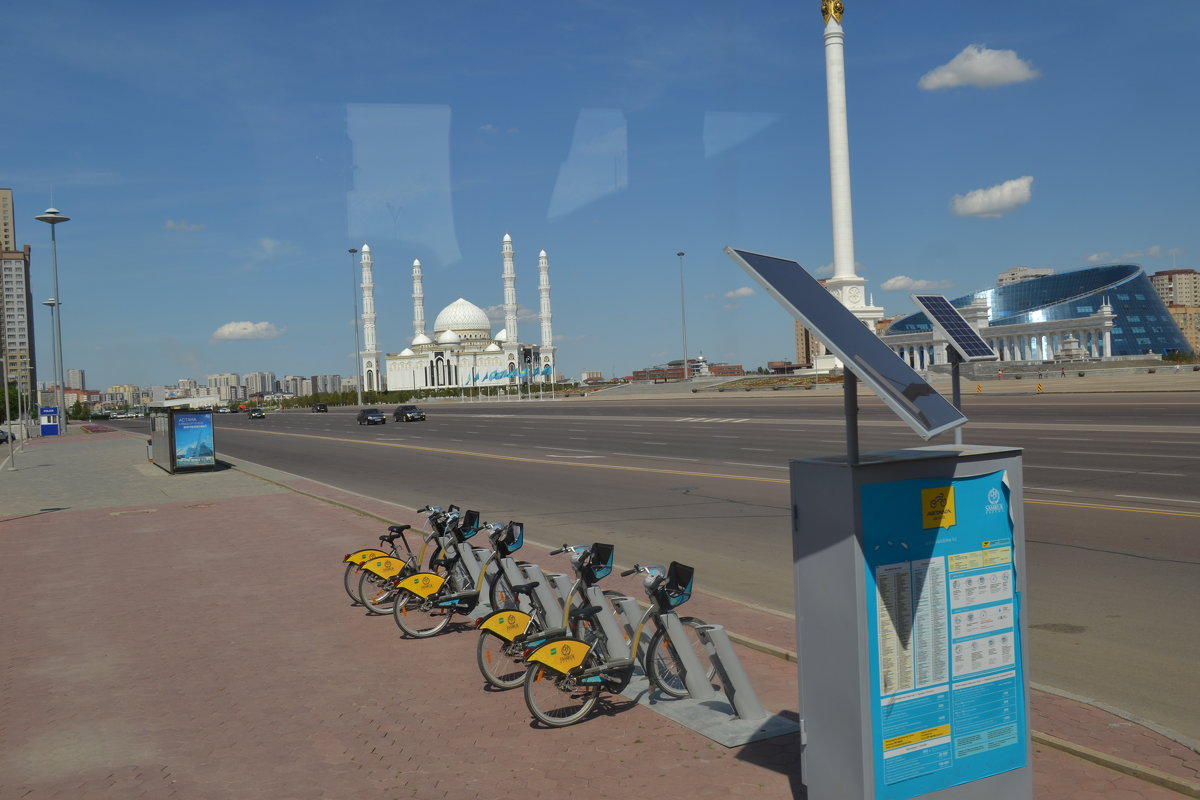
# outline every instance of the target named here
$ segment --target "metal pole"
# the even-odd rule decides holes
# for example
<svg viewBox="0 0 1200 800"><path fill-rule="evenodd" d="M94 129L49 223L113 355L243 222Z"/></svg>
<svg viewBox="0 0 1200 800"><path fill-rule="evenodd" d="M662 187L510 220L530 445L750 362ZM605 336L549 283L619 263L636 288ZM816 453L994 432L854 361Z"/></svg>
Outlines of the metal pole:
<svg viewBox="0 0 1200 800"><path fill-rule="evenodd" d="M690 380L690 373L688 359L687 337L686 330L686 314L684 284L684 260L685 253L681 251L676 254L679 259L680 274L681 318L683 357L683 380Z"/></svg>
<svg viewBox="0 0 1200 800"><path fill-rule="evenodd" d="M60 214L57 209L50 208L34 219L51 224L51 245L54 304L53 308L55 351L57 361L55 378L57 383L56 400L59 410L59 433L65 433L66 412L64 387L61 324L61 298L58 281L56 237L56 225L71 219Z"/></svg>
<svg viewBox="0 0 1200 800"><path fill-rule="evenodd" d="M7 351L2 355L3 361L4 393L5 415L5 425L8 435L9 457L7 471L15 471L15 459L12 430L7 367Z"/></svg>
<svg viewBox="0 0 1200 800"><path fill-rule="evenodd" d="M847 460L850 466L859 464L859 450L857 420L858 416L857 397L857 376L847 368L843 367L844 405L844 410L846 421Z"/></svg>
<svg viewBox="0 0 1200 800"><path fill-rule="evenodd" d="M358 294L355 278L355 269L354 256L359 250L351 247L348 251L350 255L352 285L353 319L355 338L355 350L354 354L355 372L355 380L357 399L357 404L360 408L363 404L362 391L361 348L359 334Z"/></svg>
<svg viewBox="0 0 1200 800"><path fill-rule="evenodd" d="M952 389L952 403L955 408L961 412L960 366L961 362L961 357L957 350L951 347L948 354L951 365ZM962 426L955 427L955 444L962 445Z"/></svg>

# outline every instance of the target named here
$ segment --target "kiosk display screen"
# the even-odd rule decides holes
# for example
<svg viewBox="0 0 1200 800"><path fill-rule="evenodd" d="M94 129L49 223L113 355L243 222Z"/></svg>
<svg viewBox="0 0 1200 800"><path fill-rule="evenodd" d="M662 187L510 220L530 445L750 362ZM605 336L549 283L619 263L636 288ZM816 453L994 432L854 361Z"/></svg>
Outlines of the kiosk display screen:
<svg viewBox="0 0 1200 800"><path fill-rule="evenodd" d="M215 448L212 416L211 412L181 413L171 414L171 421L174 427L175 468L185 468L209 466L215 466Z"/></svg>

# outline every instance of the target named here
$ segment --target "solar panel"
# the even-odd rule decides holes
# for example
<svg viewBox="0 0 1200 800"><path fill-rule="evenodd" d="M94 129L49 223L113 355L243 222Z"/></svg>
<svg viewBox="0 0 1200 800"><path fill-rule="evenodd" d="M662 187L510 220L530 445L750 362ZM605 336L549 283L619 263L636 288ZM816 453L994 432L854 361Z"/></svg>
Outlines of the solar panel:
<svg viewBox="0 0 1200 800"><path fill-rule="evenodd" d="M724 251L819 339L921 437L927 439L965 423L965 416L937 392L796 262L727 247Z"/></svg>
<svg viewBox="0 0 1200 800"><path fill-rule="evenodd" d="M998 356L970 325L956 308L943 295L921 295L915 294L910 297L921 307L936 330L946 337L952 346L966 362L997 360Z"/></svg>

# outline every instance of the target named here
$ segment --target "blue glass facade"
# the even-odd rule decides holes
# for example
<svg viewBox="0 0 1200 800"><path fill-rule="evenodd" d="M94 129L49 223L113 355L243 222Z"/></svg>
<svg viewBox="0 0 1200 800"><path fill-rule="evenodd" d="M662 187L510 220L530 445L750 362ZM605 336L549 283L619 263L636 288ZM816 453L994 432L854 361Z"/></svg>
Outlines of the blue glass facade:
<svg viewBox="0 0 1200 800"><path fill-rule="evenodd" d="M1041 277L976 292L951 301L955 307L965 308L978 298L989 304L989 325L993 327L1086 318L1098 312L1106 300L1116 316L1111 333L1112 355L1137 355L1151 351L1162 354L1178 351L1189 353L1193 351L1140 266L1133 265L1109 265ZM931 331L931 324L922 312L900 318L888 328L887 334L923 333Z"/></svg>

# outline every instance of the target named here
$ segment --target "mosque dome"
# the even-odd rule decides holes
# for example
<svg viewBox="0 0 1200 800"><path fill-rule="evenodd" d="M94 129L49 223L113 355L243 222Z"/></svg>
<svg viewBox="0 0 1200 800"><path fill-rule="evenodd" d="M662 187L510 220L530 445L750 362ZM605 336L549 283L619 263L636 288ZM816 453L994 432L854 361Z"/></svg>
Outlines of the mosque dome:
<svg viewBox="0 0 1200 800"><path fill-rule="evenodd" d="M441 311L436 318L433 326L435 334L452 330L465 334L484 332L490 335L491 325L486 313L479 307L460 297ZM438 342L442 343L439 335Z"/></svg>
<svg viewBox="0 0 1200 800"><path fill-rule="evenodd" d="M399 354L399 356L404 357L411 356L415 355L413 349L405 347Z"/></svg>
<svg viewBox="0 0 1200 800"><path fill-rule="evenodd" d="M507 329L502 329L494 338L494 342L506 342L508 337Z"/></svg>
<svg viewBox="0 0 1200 800"><path fill-rule="evenodd" d="M494 341L485 348L485 352L501 352L502 348Z"/></svg>
<svg viewBox="0 0 1200 800"><path fill-rule="evenodd" d="M411 343L413 346L433 344L433 340L423 333L421 333L414 338Z"/></svg>
<svg viewBox="0 0 1200 800"><path fill-rule="evenodd" d="M461 343L461 337L453 330L446 330L437 337L437 344L457 344Z"/></svg>

